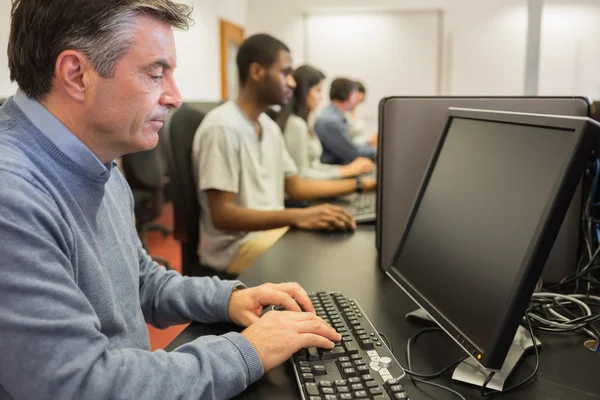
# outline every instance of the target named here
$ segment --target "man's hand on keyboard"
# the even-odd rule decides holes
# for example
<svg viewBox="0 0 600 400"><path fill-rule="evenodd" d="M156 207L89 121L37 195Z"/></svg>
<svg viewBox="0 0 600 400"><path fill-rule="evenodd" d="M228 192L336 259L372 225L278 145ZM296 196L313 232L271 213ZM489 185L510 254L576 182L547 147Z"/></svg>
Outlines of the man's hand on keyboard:
<svg viewBox="0 0 600 400"><path fill-rule="evenodd" d="M255 323L242 332L243 336L253 345L262 361L265 373L286 361L296 352L303 348L314 347L329 349L334 347L334 342L340 342L341 336L332 327L319 317L312 313L306 312L299 312L281 311L267 313Z"/></svg>
<svg viewBox="0 0 600 400"><path fill-rule="evenodd" d="M307 292L297 283L290 282L277 284L269 283L254 287L235 291L232 294L229 301L228 312L231 321L241 326L247 327L259 320L261 316L264 306L270 305L281 306L288 310L297 312L304 311L315 313L312 303L308 296Z"/></svg>
<svg viewBox="0 0 600 400"><path fill-rule="evenodd" d="M328 204L322 204L297 210L297 217L294 226L295 226L301 229L314 230L326 230L333 231L337 230L350 231L356 229L356 223L350 213L340 207Z"/></svg>

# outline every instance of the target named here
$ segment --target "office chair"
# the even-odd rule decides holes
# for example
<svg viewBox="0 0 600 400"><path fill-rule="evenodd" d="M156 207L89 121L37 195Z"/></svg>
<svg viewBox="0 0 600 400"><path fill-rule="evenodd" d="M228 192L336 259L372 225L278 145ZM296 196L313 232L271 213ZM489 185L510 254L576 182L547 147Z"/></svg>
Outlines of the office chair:
<svg viewBox="0 0 600 400"><path fill-rule="evenodd" d="M164 148L170 173L170 187L172 191L174 219L174 235L181 245L182 274L190 276L218 276L223 279L234 279L235 276L216 271L210 267L202 265L197 254L197 250L200 238L199 226L200 216L200 209L197 197L197 191L192 172L192 147L195 134L205 114L196 108L184 103L181 107L174 112L168 121L163 133Z"/></svg>
<svg viewBox="0 0 600 400"><path fill-rule="evenodd" d="M161 215L164 202L164 192L166 183L164 162L161 158L161 154L160 149L156 148L149 151L127 154L122 157L122 167L126 178L131 188L134 199L134 209L136 220L136 227L140 235L142 246L147 250L147 234L151 231L158 231L165 236L172 234L172 230L161 224L151 222ZM155 256L151 256L154 260L171 270L171 267L165 259Z"/></svg>
<svg viewBox="0 0 600 400"><path fill-rule="evenodd" d="M278 111L277 111L271 107L267 107L265 111L264 111L266 115L267 115L274 121L275 121L278 114Z"/></svg>

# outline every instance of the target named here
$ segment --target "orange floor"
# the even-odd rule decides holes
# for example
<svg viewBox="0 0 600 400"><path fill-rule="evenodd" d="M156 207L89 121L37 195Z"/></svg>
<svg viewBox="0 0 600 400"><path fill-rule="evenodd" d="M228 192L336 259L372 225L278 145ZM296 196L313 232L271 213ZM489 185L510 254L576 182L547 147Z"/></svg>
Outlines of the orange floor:
<svg viewBox="0 0 600 400"><path fill-rule="evenodd" d="M172 236L164 237L158 232L150 232L148 235L147 243L150 254L161 257L167 260L174 269L181 271L181 265L180 248L179 244ZM160 349L164 349L188 324L173 326L163 330L158 329L148 325L152 350ZM155 221L171 228L173 227L173 220L172 203L165 204L161 217Z"/></svg>

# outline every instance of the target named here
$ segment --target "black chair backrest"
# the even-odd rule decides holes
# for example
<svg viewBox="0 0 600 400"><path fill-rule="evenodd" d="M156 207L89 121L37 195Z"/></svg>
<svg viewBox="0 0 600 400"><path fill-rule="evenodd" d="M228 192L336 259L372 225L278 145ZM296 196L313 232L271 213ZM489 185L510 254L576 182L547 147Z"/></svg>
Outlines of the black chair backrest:
<svg viewBox="0 0 600 400"><path fill-rule="evenodd" d="M270 107L266 107L268 108L264 111L266 115L267 115L274 121L276 120L278 113L276 110Z"/></svg>
<svg viewBox="0 0 600 400"><path fill-rule="evenodd" d="M197 248L199 241L199 226L200 210L197 197L196 187L192 173L192 147L195 134L205 114L185 104L173 113L163 134L164 148L167 158L172 193L174 216L174 236L182 245L182 271L184 275L189 275L186 270L198 264Z"/></svg>
<svg viewBox="0 0 600 400"><path fill-rule="evenodd" d="M165 184L165 167L161 152L158 146L151 150L124 155L122 158L122 167L126 178L132 189L143 189L155 191L162 190Z"/></svg>

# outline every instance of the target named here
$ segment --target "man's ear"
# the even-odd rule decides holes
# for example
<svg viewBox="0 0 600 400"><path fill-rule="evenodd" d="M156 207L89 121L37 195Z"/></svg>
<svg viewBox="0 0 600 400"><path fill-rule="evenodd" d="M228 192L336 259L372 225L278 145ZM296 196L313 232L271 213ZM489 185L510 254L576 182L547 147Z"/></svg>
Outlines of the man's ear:
<svg viewBox="0 0 600 400"><path fill-rule="evenodd" d="M255 62L250 65L248 77L253 81L261 81L265 75L266 74L266 70L263 66L258 63Z"/></svg>
<svg viewBox="0 0 600 400"><path fill-rule="evenodd" d="M65 50L57 57L54 74L53 85L55 88L59 88L75 100L81 102L85 100L86 93L93 81L95 74L94 69L85 56L79 52L74 50Z"/></svg>

